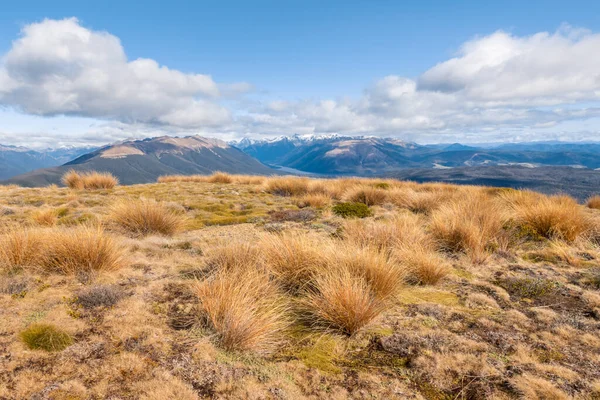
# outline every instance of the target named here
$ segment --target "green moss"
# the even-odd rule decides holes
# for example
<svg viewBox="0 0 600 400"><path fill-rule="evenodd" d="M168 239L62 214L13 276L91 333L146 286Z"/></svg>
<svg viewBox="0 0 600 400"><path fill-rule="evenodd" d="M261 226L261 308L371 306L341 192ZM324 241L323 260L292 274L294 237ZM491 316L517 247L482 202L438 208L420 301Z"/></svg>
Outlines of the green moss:
<svg viewBox="0 0 600 400"><path fill-rule="evenodd" d="M244 223L248 222L248 216L231 216L229 217L214 217L207 220L203 221L204 225L208 226L215 225L223 226L224 225L231 225Z"/></svg>
<svg viewBox="0 0 600 400"><path fill-rule="evenodd" d="M43 350L51 352L64 350L73 343L72 337L66 332L50 324L31 324L28 328L21 332L19 336L22 341L29 349L36 350Z"/></svg>
<svg viewBox="0 0 600 400"><path fill-rule="evenodd" d="M304 348L298 352L297 356L307 367L319 369L321 371L334 374L342 372L340 368L336 365L337 358L338 358L336 350L337 346L337 340L330 336L324 335L316 340L311 346Z"/></svg>
<svg viewBox="0 0 600 400"><path fill-rule="evenodd" d="M339 203L333 206L332 210L335 214L344 218L364 218L372 215L372 212L368 206L362 203L347 202L345 203Z"/></svg>
<svg viewBox="0 0 600 400"><path fill-rule="evenodd" d="M375 188L386 189L386 190L390 188L390 184L386 182L378 182L373 185Z"/></svg>

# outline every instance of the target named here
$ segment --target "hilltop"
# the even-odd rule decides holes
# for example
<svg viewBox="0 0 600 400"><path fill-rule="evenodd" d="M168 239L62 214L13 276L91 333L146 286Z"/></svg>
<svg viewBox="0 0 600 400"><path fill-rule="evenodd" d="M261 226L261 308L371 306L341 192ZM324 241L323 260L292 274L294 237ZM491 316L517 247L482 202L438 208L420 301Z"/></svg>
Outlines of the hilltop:
<svg viewBox="0 0 600 400"><path fill-rule="evenodd" d="M568 196L551 196L509 189L366 178L326 179L247 176L219 173L208 176L174 176L161 178L159 183L112 187L106 176L87 175L89 189L0 187L0 341L0 399L44 398L59 399L117 398L162 399L238 398L261 399L369 398L402 399L591 399L600 396L600 203L598 196L581 206Z"/></svg>

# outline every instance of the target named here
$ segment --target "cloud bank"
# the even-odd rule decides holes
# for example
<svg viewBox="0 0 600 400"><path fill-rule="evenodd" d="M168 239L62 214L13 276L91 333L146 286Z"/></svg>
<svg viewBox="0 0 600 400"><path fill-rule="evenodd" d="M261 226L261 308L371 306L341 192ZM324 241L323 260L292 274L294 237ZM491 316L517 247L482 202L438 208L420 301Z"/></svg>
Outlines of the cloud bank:
<svg viewBox="0 0 600 400"><path fill-rule="evenodd" d="M184 73L164 66L150 59L129 60L118 38L106 32L93 31L82 26L76 18L60 20L46 20L25 26L11 48L0 60L0 105L38 116L70 115L109 121L102 125L113 134L122 130L161 131L168 133L199 133L229 138L233 137L301 133L328 133L423 137L463 137L476 135L482 141L502 132L534 132L537 139L543 139L545 131L560 124L568 125L573 121L594 121L600 114L600 34L564 26L553 33L544 32L522 37L502 31L475 38L463 44L454 57L435 65L415 79L394 75L383 77L367 87L359 98L347 98L297 101L258 101L244 95L253 88L245 82L217 83L209 75ZM595 126L586 128L586 138L597 133Z"/></svg>

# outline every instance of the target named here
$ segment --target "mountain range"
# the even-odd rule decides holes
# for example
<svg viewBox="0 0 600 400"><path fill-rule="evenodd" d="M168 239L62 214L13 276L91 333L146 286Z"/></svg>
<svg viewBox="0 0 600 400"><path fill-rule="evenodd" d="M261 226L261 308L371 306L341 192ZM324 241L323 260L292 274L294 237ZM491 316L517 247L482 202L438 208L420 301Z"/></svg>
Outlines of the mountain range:
<svg viewBox="0 0 600 400"><path fill-rule="evenodd" d="M395 139L365 136L351 137L334 135L325 136L295 135L260 140L247 138L229 143L199 136L175 137L168 136L138 140L128 140L95 149L77 148L37 151L20 147L0 146L0 181L26 186L44 186L50 184L59 184L63 174L71 169L82 171L98 170L112 173L124 184L131 184L155 182L159 176L177 174L209 174L215 171L263 175L287 173L326 176L372 176L393 177L418 181L438 181L529 188L549 193L567 192L581 199L597 191L600 182L600 143L563 143L559 142L463 145L458 143L425 145Z"/></svg>
<svg viewBox="0 0 600 400"><path fill-rule="evenodd" d="M391 172L408 168L429 168L440 169L462 167L519 165L524 167L561 166L596 169L600 168L600 144L547 143L503 144L494 147L468 146L456 143L452 144L422 145L391 138L330 136L320 137L293 135L295 136L261 140L243 140L231 143L265 164L275 167L282 167L316 174L355 175L369 176L387 174Z"/></svg>
<svg viewBox="0 0 600 400"><path fill-rule="evenodd" d="M240 150L220 140L192 136L180 138L165 136L156 138L126 141L103 147L75 158L61 165L37 170L12 177L5 182L29 187L60 183L62 175L69 170L84 171L96 170L113 173L122 184L132 184L156 182L157 178L163 175L184 174L209 174L215 171L252 174L272 174L276 172Z"/></svg>

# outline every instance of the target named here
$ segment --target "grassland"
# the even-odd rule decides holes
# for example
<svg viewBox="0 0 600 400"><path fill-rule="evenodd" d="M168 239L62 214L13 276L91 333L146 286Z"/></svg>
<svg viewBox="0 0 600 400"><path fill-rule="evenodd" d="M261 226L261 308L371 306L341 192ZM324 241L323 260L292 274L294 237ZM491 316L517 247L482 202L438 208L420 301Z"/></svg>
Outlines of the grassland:
<svg viewBox="0 0 600 400"><path fill-rule="evenodd" d="M0 185L0 399L187 399L210 398L247 399L600 399L600 213L597 197L584 206L565 196L550 197L531 192L496 188L364 179L312 180L307 178L234 176L219 173L209 177L164 177L156 184L125 186L74 183L71 188L50 187L34 189Z"/></svg>

